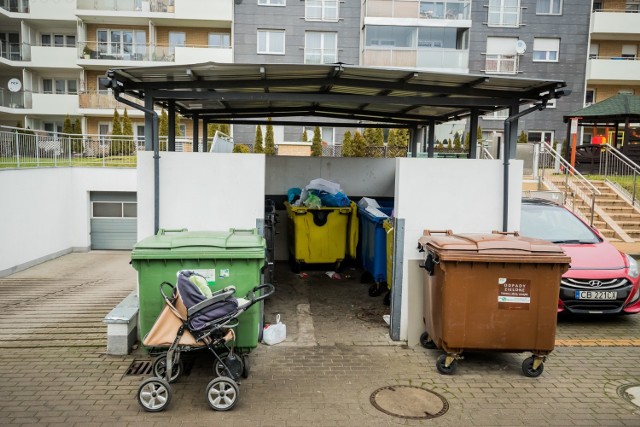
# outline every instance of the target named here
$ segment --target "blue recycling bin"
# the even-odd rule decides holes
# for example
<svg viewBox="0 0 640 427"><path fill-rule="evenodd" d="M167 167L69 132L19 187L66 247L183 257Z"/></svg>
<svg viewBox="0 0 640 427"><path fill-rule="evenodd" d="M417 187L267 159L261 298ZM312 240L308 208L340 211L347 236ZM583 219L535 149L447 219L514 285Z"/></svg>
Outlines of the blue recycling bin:
<svg viewBox="0 0 640 427"><path fill-rule="evenodd" d="M374 283L368 292L372 295L381 293L386 287L387 278L386 239L386 231L383 226L384 221L391 215L393 208L393 202L378 202L381 207L377 209L385 215L378 214L359 207L358 211L360 218L360 255L362 262L363 269L371 275Z"/></svg>

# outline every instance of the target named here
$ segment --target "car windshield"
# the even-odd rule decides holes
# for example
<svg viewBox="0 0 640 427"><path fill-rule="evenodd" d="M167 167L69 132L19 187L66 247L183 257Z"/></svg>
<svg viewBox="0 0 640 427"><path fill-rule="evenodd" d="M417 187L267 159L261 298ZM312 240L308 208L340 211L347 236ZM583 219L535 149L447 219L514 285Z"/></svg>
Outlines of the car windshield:
<svg viewBox="0 0 640 427"><path fill-rule="evenodd" d="M569 211L563 207L559 206L522 203L520 235L524 236L546 240L556 243L597 243L601 241L593 231Z"/></svg>

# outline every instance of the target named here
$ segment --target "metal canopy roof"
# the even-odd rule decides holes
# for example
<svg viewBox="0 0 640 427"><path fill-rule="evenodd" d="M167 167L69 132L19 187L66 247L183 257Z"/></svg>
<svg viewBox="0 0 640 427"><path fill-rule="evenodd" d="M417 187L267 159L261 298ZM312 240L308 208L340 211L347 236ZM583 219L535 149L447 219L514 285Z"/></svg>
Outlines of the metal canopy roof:
<svg viewBox="0 0 640 427"><path fill-rule="evenodd" d="M392 124L411 127L430 121L441 123L469 115L474 111L480 114L505 108L518 104L542 102L565 95L561 89L567 85L563 81L480 75L426 72L413 69L389 69L353 66L341 64L327 65L287 64L226 64L209 62L200 64L110 69L101 84L114 89L116 93L143 99L148 96L157 104L165 106L174 99L176 111L187 118L195 115L210 122L225 121L240 123L252 119L271 117L311 116Z"/></svg>

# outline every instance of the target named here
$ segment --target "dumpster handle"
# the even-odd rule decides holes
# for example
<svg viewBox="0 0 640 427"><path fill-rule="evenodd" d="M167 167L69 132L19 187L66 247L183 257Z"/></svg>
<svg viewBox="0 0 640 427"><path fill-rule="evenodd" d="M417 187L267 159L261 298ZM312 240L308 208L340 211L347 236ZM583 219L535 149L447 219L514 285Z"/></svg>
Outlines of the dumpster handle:
<svg viewBox="0 0 640 427"><path fill-rule="evenodd" d="M264 284L253 288L252 290L247 293L247 297L249 297L249 294L253 294L251 298L247 298L249 299L254 303L263 300L272 295L275 291L275 287L271 284ZM255 297L255 294L261 290L266 288L266 292L262 295Z"/></svg>
<svg viewBox="0 0 640 427"><path fill-rule="evenodd" d="M163 228L159 229L156 235L164 235L167 233L174 233L185 232L189 230L187 228L177 229L161 229Z"/></svg>
<svg viewBox="0 0 640 427"><path fill-rule="evenodd" d="M246 229L236 228L230 228L229 231L230 233L235 234L245 233L253 235L256 235L257 233L257 229L253 228Z"/></svg>
<svg viewBox="0 0 640 427"><path fill-rule="evenodd" d="M497 230L493 230L492 233L493 234L506 235L513 235L517 237L521 235L519 233L518 231L508 232L502 232Z"/></svg>
<svg viewBox="0 0 640 427"><path fill-rule="evenodd" d="M453 235L453 234L452 230L428 230L428 229L423 231L423 235L425 236L429 236L433 234L440 234Z"/></svg>

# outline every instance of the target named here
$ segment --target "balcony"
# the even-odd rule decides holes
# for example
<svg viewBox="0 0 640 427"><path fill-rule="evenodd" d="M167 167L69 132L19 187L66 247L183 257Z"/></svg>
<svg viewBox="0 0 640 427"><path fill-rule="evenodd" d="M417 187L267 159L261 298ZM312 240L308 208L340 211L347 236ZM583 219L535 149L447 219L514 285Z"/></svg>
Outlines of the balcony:
<svg viewBox="0 0 640 427"><path fill-rule="evenodd" d="M401 49L397 48L393 49L365 48L363 52L363 65L368 66L391 67L403 67L440 70L445 69L453 71L464 72L468 72L468 50L445 49L437 48Z"/></svg>
<svg viewBox="0 0 640 427"><path fill-rule="evenodd" d="M100 11L137 12L149 12L170 13L174 13L174 0L110 0L77 0L77 10Z"/></svg>
<svg viewBox="0 0 640 427"><path fill-rule="evenodd" d="M637 37L640 33L640 14L636 11L614 10L599 10L593 12L591 18L591 31L593 39L608 40L623 39L627 36Z"/></svg>
<svg viewBox="0 0 640 427"><path fill-rule="evenodd" d="M90 65L99 63L124 62L138 63L142 61L169 62L184 64L213 61L229 63L233 61L233 50L229 47L212 47L195 45L183 46L172 46L148 44L123 43L84 42L86 43L78 43L77 52L80 65Z"/></svg>
<svg viewBox="0 0 640 427"><path fill-rule="evenodd" d="M3 88L0 88L0 107L12 109L20 109L31 108L31 92L22 90L23 91L13 92Z"/></svg>
<svg viewBox="0 0 640 427"><path fill-rule="evenodd" d="M600 83L609 83L632 84L636 85L640 84L640 60L633 58L611 57L600 57L592 59L588 59L586 77L589 84Z"/></svg>
<svg viewBox="0 0 640 427"><path fill-rule="evenodd" d="M451 1L424 1L416 0L412 1L402 0L368 0L366 3L365 17L396 18L414 18L425 19L448 20L470 20L471 4L471 0Z"/></svg>
<svg viewBox="0 0 640 427"><path fill-rule="evenodd" d="M9 43L5 41L0 41L0 57L10 61L24 61L29 60L30 56L30 46L25 43Z"/></svg>
<svg viewBox="0 0 640 427"><path fill-rule="evenodd" d="M78 94L56 94L34 93L32 95L32 108L34 114L38 114L59 115L61 111L72 116L78 114Z"/></svg>
<svg viewBox="0 0 640 427"><path fill-rule="evenodd" d="M77 60L77 51L76 47L37 46L30 46L31 55L31 60L30 67L64 68L76 68L75 64Z"/></svg>
<svg viewBox="0 0 640 427"><path fill-rule="evenodd" d="M29 0L0 0L0 8L8 12L15 13L29 13Z"/></svg>
<svg viewBox="0 0 640 427"><path fill-rule="evenodd" d="M486 54L485 67L484 72L488 74L516 74L518 71L518 55L487 54Z"/></svg>
<svg viewBox="0 0 640 427"><path fill-rule="evenodd" d="M79 94L79 105L80 113L88 113L88 110L98 110L107 109L112 111L117 108L124 108L125 105L116 101L111 91L89 91ZM141 101L128 98L134 102L142 106L144 105ZM136 111L130 109L129 114L132 115L136 115Z"/></svg>

